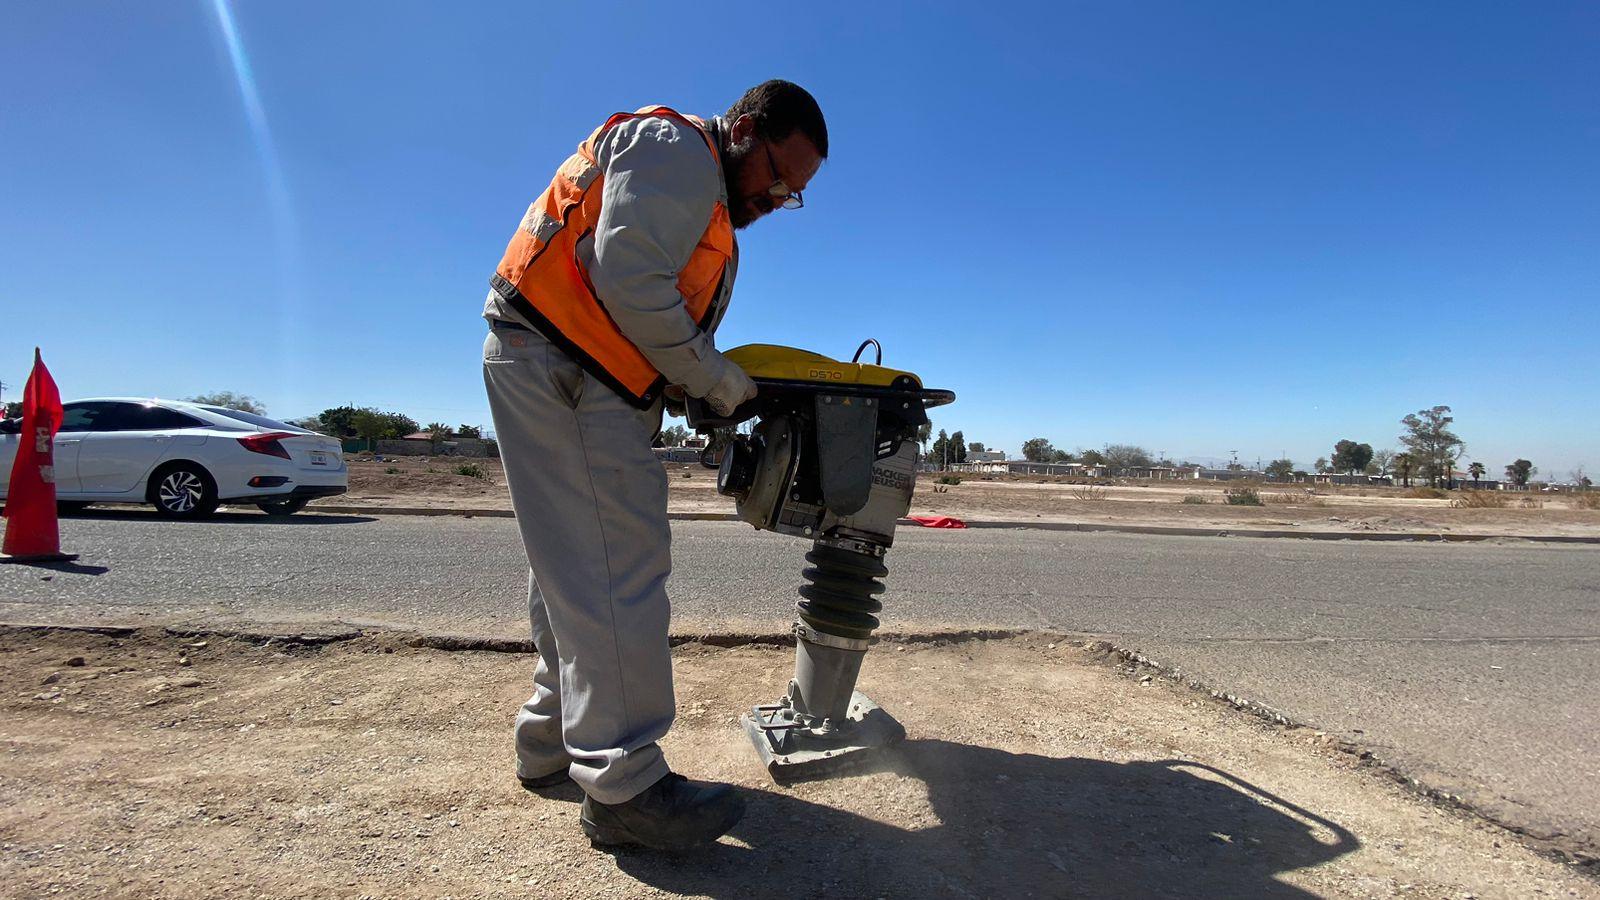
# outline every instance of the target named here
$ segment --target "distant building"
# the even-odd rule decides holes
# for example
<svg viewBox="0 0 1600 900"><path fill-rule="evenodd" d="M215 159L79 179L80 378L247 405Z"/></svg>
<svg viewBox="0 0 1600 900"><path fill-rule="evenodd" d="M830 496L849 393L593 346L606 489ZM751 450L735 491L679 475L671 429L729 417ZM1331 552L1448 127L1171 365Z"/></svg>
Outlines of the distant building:
<svg viewBox="0 0 1600 900"><path fill-rule="evenodd" d="M1177 470L1177 476L1185 479L1219 481L1244 480L1266 480L1265 473L1257 470L1247 469L1209 468L1196 466Z"/></svg>
<svg viewBox="0 0 1600 900"><path fill-rule="evenodd" d="M1315 483L1335 485L1352 485L1371 486L1375 485L1392 486L1394 481L1390 476L1380 475L1337 473L1319 473L1314 476Z"/></svg>
<svg viewBox="0 0 1600 900"><path fill-rule="evenodd" d="M1177 477L1178 470L1173 467L1153 465L1151 466L1132 466L1123 470L1123 475L1127 477L1140 478L1146 478L1159 480Z"/></svg>
<svg viewBox="0 0 1600 900"><path fill-rule="evenodd" d="M704 448L684 445L675 447L659 447L652 449L658 460L664 462L670 462L693 463L700 462Z"/></svg>
<svg viewBox="0 0 1600 900"><path fill-rule="evenodd" d="M418 432L397 440L377 440L373 448L374 452L383 456L458 456L472 458L485 458L498 456L497 445L478 438L453 437L434 443L430 434L425 432Z"/></svg>
<svg viewBox="0 0 1600 900"><path fill-rule="evenodd" d="M1101 465L1072 462L1035 462L1023 460L1009 460L1004 463L1005 470L1011 474L1034 475L1053 475L1096 478L1107 476L1107 468Z"/></svg>
<svg viewBox="0 0 1600 900"><path fill-rule="evenodd" d="M950 464L946 467L948 471L974 473L1003 474L1008 472L1004 451L985 451L968 451L966 458L963 462Z"/></svg>

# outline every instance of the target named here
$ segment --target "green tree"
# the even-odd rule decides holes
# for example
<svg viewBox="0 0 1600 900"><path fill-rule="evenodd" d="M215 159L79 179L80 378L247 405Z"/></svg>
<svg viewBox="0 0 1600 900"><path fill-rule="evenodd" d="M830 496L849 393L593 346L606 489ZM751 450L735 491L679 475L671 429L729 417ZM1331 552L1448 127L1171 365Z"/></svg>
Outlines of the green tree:
<svg viewBox="0 0 1600 900"><path fill-rule="evenodd" d="M943 470L946 465L954 460L950 459L951 451L950 445L951 441L949 436L944 429L940 429L937 436L933 441L926 458Z"/></svg>
<svg viewBox="0 0 1600 900"><path fill-rule="evenodd" d="M1331 465L1334 470L1344 472L1353 475L1364 470L1375 455L1371 444L1359 443L1346 439L1338 441L1334 447Z"/></svg>
<svg viewBox="0 0 1600 900"><path fill-rule="evenodd" d="M950 436L950 462L957 463L963 463L966 461L967 449L963 434L959 429Z"/></svg>
<svg viewBox="0 0 1600 900"><path fill-rule="evenodd" d="M1048 462L1059 463L1071 463L1076 461L1076 457L1070 452L1052 448Z"/></svg>
<svg viewBox="0 0 1600 900"><path fill-rule="evenodd" d="M1505 473L1508 479L1518 486L1526 486L1533 475L1537 474L1538 470L1528 459L1518 459L1505 467Z"/></svg>
<svg viewBox="0 0 1600 900"><path fill-rule="evenodd" d="M348 417L350 434L366 440L370 450L374 441L398 439L419 430L416 421L402 414L386 412L368 407L352 410ZM345 418L341 415L335 418Z"/></svg>
<svg viewBox="0 0 1600 900"><path fill-rule="evenodd" d="M1086 465L1097 466L1103 466L1107 465L1107 458L1099 451L1091 449L1082 452L1079 457L1080 462Z"/></svg>
<svg viewBox="0 0 1600 900"><path fill-rule="evenodd" d="M1285 458L1281 458L1272 461L1267 465L1265 470L1268 475L1276 479L1287 479L1293 476L1294 470L1294 465L1291 459Z"/></svg>
<svg viewBox="0 0 1600 900"><path fill-rule="evenodd" d="M221 391L208 394L197 395L187 398L188 402L231 409L258 415L265 415L266 407L257 399L248 395L239 394L229 391Z"/></svg>
<svg viewBox="0 0 1600 900"><path fill-rule="evenodd" d="M457 427L456 432L460 438L482 439L481 427L472 425L462 424Z"/></svg>
<svg viewBox="0 0 1600 900"><path fill-rule="evenodd" d="M1033 462L1048 462L1052 461L1056 452L1048 438L1039 437L1025 441L1022 446L1023 459Z"/></svg>
<svg viewBox="0 0 1600 900"><path fill-rule="evenodd" d="M345 438L358 436L354 423L354 418L358 411L354 406L343 406L324 410L318 417L323 426L320 430L327 434Z"/></svg>
<svg viewBox="0 0 1600 900"><path fill-rule="evenodd" d="M1326 473L1330 471L1330 464L1328 459L1324 457L1319 457L1314 464L1315 470L1319 473Z"/></svg>
<svg viewBox="0 0 1600 900"><path fill-rule="evenodd" d="M4 418L21 418L23 410L23 404L20 402L6 402L4 410Z"/></svg>
<svg viewBox="0 0 1600 900"><path fill-rule="evenodd" d="M351 418L351 425L356 435L363 439L367 444L367 449L372 449L376 440L385 439L391 424L375 410L367 409L361 409L356 411Z"/></svg>
<svg viewBox="0 0 1600 900"><path fill-rule="evenodd" d="M973 442L968 447L968 453L981 453L986 452L986 448L984 444L980 442Z"/></svg>
<svg viewBox="0 0 1600 900"><path fill-rule="evenodd" d="M925 422L917 428L916 440L924 456L927 455L929 441L931 440L932 434L932 427L931 422Z"/></svg>
<svg viewBox="0 0 1600 900"><path fill-rule="evenodd" d="M684 425L674 425L665 429L661 433L661 439L664 446L669 447L678 447L683 445L690 432Z"/></svg>
<svg viewBox="0 0 1600 900"><path fill-rule="evenodd" d="M1442 478L1447 479L1454 464L1466 449L1464 441L1450 429L1453 419L1450 406L1440 405L1408 415L1400 421L1406 430L1399 439L1412 457L1420 476L1427 478L1436 487Z"/></svg>
<svg viewBox="0 0 1600 900"><path fill-rule="evenodd" d="M1468 466L1468 471L1473 480L1474 487L1477 487L1481 478L1486 472L1486 468L1482 462L1474 461Z"/></svg>
<svg viewBox="0 0 1600 900"><path fill-rule="evenodd" d="M413 419L403 414L381 411L377 413L388 423L388 427L384 439L399 439L411 434L416 433L419 429L418 423Z"/></svg>

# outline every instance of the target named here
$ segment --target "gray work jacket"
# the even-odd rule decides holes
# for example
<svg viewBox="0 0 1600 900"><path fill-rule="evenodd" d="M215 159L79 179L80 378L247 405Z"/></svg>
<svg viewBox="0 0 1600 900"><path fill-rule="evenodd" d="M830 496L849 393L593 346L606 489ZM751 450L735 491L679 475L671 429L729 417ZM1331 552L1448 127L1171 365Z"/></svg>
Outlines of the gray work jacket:
<svg viewBox="0 0 1600 900"><path fill-rule="evenodd" d="M715 203L729 204L722 170L695 129L668 118L646 117L625 121L605 133L595 150L603 178L602 209L594 231L577 243L576 253L604 307L623 334L671 384L681 385L689 395L729 404L743 396L750 382L745 373L714 348L712 337L730 302L738 264L737 243L705 330L693 320L677 287L678 271L689 259L705 229ZM491 289L484 307L484 316L533 327ZM716 145L726 146L726 122L719 116L707 121Z"/></svg>

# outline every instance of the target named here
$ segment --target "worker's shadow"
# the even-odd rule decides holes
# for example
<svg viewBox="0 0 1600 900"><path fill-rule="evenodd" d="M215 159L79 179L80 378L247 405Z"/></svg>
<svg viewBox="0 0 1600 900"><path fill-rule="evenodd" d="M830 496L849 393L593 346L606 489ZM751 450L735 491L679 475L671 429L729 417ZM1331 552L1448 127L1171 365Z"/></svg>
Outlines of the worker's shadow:
<svg viewBox="0 0 1600 900"><path fill-rule="evenodd" d="M1360 847L1349 831L1217 769L1180 761L1118 763L1082 758L1056 759L934 740L909 741L882 763L884 768L911 777L903 797L883 797L871 818L802 800L781 791L748 792L749 812L728 841L704 851L675 857L639 852L617 853L618 867L645 883L669 892L735 898L799 894L850 897L1311 897L1307 892L1274 879L1276 874L1328 861ZM909 827L885 824L880 818L915 823Z"/></svg>

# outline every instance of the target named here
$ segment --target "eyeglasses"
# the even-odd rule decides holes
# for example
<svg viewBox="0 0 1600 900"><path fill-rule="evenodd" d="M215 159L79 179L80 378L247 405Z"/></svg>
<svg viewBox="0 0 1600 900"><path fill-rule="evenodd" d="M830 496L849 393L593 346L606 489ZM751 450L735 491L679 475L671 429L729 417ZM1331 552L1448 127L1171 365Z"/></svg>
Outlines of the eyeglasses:
<svg viewBox="0 0 1600 900"><path fill-rule="evenodd" d="M778 176L774 158L769 144L763 140L763 145L767 155L770 168L775 179L773 183L767 190L769 196L783 208L792 210L803 208L803 199L801 193L797 191L791 191Z"/></svg>

